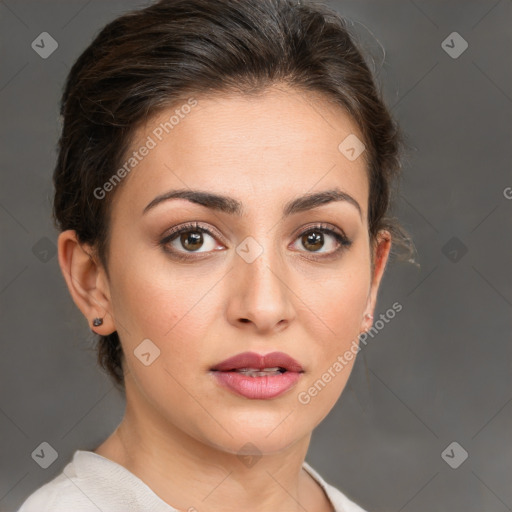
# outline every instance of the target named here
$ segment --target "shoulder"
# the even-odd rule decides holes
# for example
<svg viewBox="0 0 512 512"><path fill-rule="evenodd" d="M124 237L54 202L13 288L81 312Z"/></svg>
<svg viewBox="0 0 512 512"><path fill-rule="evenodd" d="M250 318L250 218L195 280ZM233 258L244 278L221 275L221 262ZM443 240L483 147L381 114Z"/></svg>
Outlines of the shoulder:
<svg viewBox="0 0 512 512"><path fill-rule="evenodd" d="M122 466L93 452L85 450L76 450L72 459L56 477L33 492L23 503L17 512L97 512L101 510L111 512L137 512L150 510L154 512L177 512L162 500L143 482Z"/></svg>
<svg viewBox="0 0 512 512"><path fill-rule="evenodd" d="M324 490L335 509L335 512L367 512L338 489L324 480L320 474L307 463L304 462L303 466L320 485Z"/></svg>
<svg viewBox="0 0 512 512"><path fill-rule="evenodd" d="M69 512L70 509L76 512L97 512L97 508L93 502L87 498L73 480L77 479L73 476L72 465L70 462L61 473L52 480L43 485L30 494L22 504L18 512Z"/></svg>

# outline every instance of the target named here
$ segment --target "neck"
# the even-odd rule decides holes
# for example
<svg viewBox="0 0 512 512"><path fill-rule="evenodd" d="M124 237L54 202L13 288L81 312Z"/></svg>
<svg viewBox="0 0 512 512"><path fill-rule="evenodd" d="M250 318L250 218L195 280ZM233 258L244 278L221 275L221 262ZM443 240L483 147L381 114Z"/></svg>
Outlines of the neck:
<svg viewBox="0 0 512 512"><path fill-rule="evenodd" d="M302 467L311 438L311 433L282 451L265 454L248 456L228 452L189 435L176 425L166 422L147 405L139 404L135 408L128 399L124 418L116 430L95 452L112 460L123 466L149 486L162 500L178 510L209 512L217 511L232 512L243 510L249 512L260 512L282 510L293 512L333 510L323 490Z"/></svg>

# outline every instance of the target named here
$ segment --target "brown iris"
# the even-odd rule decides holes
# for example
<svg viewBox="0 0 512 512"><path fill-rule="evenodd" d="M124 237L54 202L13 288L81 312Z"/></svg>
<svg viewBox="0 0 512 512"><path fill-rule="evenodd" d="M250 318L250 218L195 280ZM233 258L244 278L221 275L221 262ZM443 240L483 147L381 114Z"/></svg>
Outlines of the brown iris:
<svg viewBox="0 0 512 512"><path fill-rule="evenodd" d="M185 232L180 235L180 241L184 248L188 249L192 251L199 249L202 245L204 241L203 240L203 234L197 231L193 232L188 231L190 232Z"/></svg>
<svg viewBox="0 0 512 512"><path fill-rule="evenodd" d="M304 247L308 249L308 246L313 247L313 250L317 250L321 248L323 244L323 234L319 232L315 231L310 231L302 235L302 242Z"/></svg>

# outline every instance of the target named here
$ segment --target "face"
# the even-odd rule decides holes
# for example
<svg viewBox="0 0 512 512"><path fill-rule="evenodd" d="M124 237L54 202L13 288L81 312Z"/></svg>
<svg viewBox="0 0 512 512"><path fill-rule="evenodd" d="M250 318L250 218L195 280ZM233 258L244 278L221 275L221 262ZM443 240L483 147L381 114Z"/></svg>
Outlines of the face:
<svg viewBox="0 0 512 512"><path fill-rule="evenodd" d="M129 373L126 380L127 401L151 411L158 420L208 445L234 454L249 441L265 454L280 451L309 434L334 406L348 379L355 359L339 358L358 343L358 334L370 325L363 315L372 310L379 279L371 273L369 236L367 227L368 187L364 156L350 161L337 147L351 133L363 139L351 118L322 99L275 87L259 97L225 96L197 97L190 109L179 105L158 115L139 128L129 154L146 144L150 148L124 179L113 199L109 253L108 312L121 340ZM227 358L248 351L264 354L277 351L286 353L301 364L303 371L291 388L268 399L247 398L221 385L211 368ZM225 197L209 207L182 197L164 200L161 196L176 191L198 191ZM290 212L288 206L302 197L331 191L344 193L313 203L297 202ZM162 126L179 108L179 113L166 133Z"/></svg>

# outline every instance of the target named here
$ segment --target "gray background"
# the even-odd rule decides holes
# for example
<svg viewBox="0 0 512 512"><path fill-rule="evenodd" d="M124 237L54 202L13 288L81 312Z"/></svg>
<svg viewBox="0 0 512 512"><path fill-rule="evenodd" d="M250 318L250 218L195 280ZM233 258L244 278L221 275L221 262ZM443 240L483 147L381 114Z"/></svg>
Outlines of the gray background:
<svg viewBox="0 0 512 512"><path fill-rule="evenodd" d="M315 431L307 461L328 480L370 511L476 511L497 512L512 510L512 472L511 263L512 201L505 196L511 186L512 42L512 1L452 1L360 0L328 2L352 21L352 31L372 55L385 98L408 136L409 148L396 212L415 240L420 267L396 261L389 266L382 285L376 318L398 300L404 309L374 337L360 353L345 392L326 420ZM0 211L0 313L1 317L0 388L0 511L14 511L28 494L60 472L76 449L94 449L120 422L124 408L123 399L96 366L88 325L70 299L53 252L57 236L50 219L51 178L59 129L58 104L64 79L71 65L101 27L126 10L144 5L141 1L6 1L0 1L1 66L0 71L1 138ZM40 468L31 457L32 452L45 440L58 451L58 459L47 469ZM47 59L42 59L30 45L45 30L58 41L58 49ZM440 45L455 30L470 44L466 51L454 60ZM457 469L452 469L440 454L455 440L470 455ZM453 453L453 461L460 456L458 447Z"/></svg>

